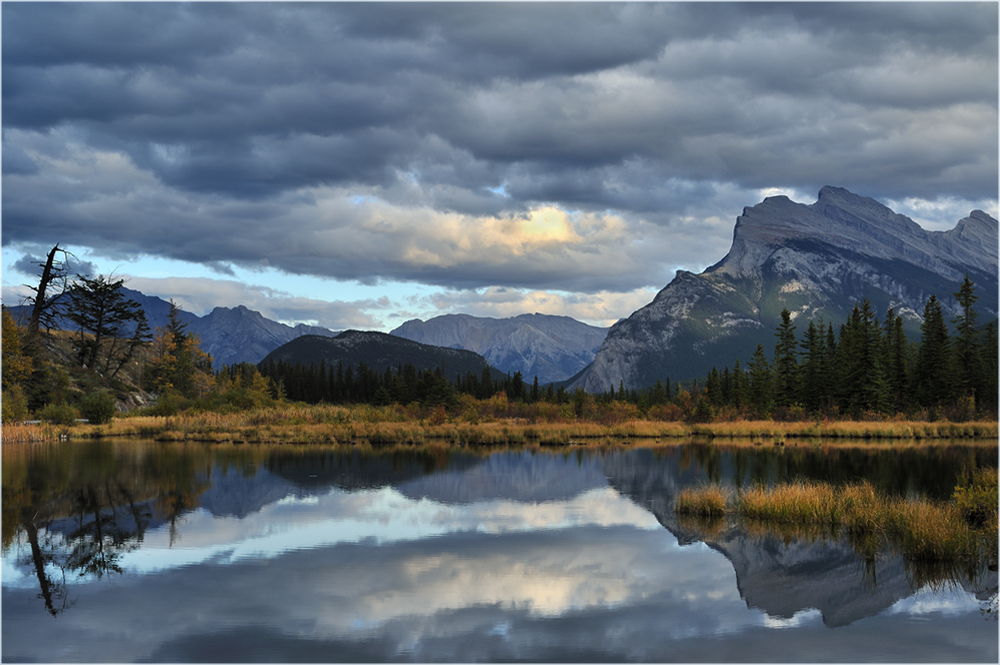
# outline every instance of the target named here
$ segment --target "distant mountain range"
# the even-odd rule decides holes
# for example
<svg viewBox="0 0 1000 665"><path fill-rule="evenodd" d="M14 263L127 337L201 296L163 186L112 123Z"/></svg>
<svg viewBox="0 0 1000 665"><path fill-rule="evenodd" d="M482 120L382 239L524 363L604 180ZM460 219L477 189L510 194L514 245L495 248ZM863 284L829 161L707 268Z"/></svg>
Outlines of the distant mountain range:
<svg viewBox="0 0 1000 665"><path fill-rule="evenodd" d="M255 364L272 350L302 335L334 336L339 332L320 327L300 324L293 327L268 319L258 312L250 310L242 305L235 308L217 307L203 317L179 309L179 319L187 325L186 331L199 335L202 350L212 356L214 368L246 362ZM169 320L170 302L159 297L147 295L123 286L123 293L140 304L145 312L150 328L166 327ZM13 316L26 320L31 311L25 306L10 307ZM67 319L58 323L64 330L74 330L74 324Z"/></svg>
<svg viewBox="0 0 1000 665"><path fill-rule="evenodd" d="M471 350L483 356L491 365L511 374L520 371L526 382L530 382L537 376L541 384L568 379L590 363L607 334L608 328L594 327L564 316L554 316L535 313L500 319L459 314L439 316L426 321L416 320L408 321L392 331L393 335L426 344Z"/></svg>
<svg viewBox="0 0 1000 665"><path fill-rule="evenodd" d="M356 369L360 362L382 374L387 367L394 369L401 365L412 364L417 370L442 368L446 378L452 381L469 373L481 378L484 369L488 369L493 379L499 379L503 373L491 367L483 357L471 351L423 344L385 333L348 330L332 338L314 335L305 335L288 342L267 354L260 364L283 362L288 365L300 364L305 367L325 362L326 366L332 368L341 363L345 369L350 366Z"/></svg>
<svg viewBox="0 0 1000 665"><path fill-rule="evenodd" d="M721 261L697 275L683 270L647 305L612 327L592 363L567 385L595 393L618 387L641 388L668 377L674 381L705 377L713 367L730 366L739 357L745 364L759 343L772 354L781 311L787 307L801 335L808 320L822 318L837 325L845 321L854 305L868 298L881 320L890 305L904 320L912 338L917 338L924 305L930 294L936 294L951 317L959 313L953 295L966 272L975 283L979 299L975 306L983 323L998 316L998 222L977 209L947 232L931 232L874 200L836 187L824 187L813 205L795 203L783 196L767 198L738 216L731 250Z"/></svg>
<svg viewBox="0 0 1000 665"><path fill-rule="evenodd" d="M537 375L541 384L566 379L589 365L609 329L593 327L568 317L532 314L500 319L459 314L436 317L425 322L414 319L391 331L393 336L429 345L469 350L481 355L495 370L512 375L519 370L528 384ZM187 324L187 330L198 335L203 350L212 356L214 368L246 362L255 364L286 343L304 336L334 337L343 332L301 324L293 327L266 318L258 312L241 305L234 308L218 307L201 317L184 310L179 310L180 319ZM123 293L143 306L151 329L167 326L171 304L166 300L124 287ZM27 319L28 307L11 307L12 314ZM59 323L66 330L74 329L72 322L65 320Z"/></svg>

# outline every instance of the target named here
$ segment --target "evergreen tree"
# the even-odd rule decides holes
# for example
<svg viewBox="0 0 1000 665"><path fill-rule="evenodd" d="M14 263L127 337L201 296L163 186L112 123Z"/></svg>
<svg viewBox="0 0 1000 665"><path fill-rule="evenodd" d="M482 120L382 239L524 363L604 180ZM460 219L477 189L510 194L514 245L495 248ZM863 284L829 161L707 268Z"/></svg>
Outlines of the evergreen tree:
<svg viewBox="0 0 1000 665"><path fill-rule="evenodd" d="M933 293L926 302L921 327L921 339L914 370L914 394L919 404L926 407L946 403L951 399L952 389L951 342L944 319L941 306Z"/></svg>
<svg viewBox="0 0 1000 665"><path fill-rule="evenodd" d="M883 324L884 336L883 356L885 360L886 378L890 404L898 411L904 409L909 402L909 343L903 327L903 319L895 314L894 310L891 306L887 311L885 320Z"/></svg>
<svg viewBox="0 0 1000 665"><path fill-rule="evenodd" d="M803 406L810 412L814 412L820 409L822 402L822 382L825 371L824 360L825 349L820 331L810 319L801 345L803 352L803 362L800 369L801 381L801 388L799 393Z"/></svg>
<svg viewBox="0 0 1000 665"><path fill-rule="evenodd" d="M665 404L668 400L667 391L663 383L659 378L654 385L650 401L652 405L658 405Z"/></svg>
<svg viewBox="0 0 1000 665"><path fill-rule="evenodd" d="M740 359L737 359L734 364L734 369L732 375L732 395L731 404L738 409L743 409L747 407L749 403L749 390L746 372L741 367Z"/></svg>
<svg viewBox="0 0 1000 665"><path fill-rule="evenodd" d="M776 406L786 408L794 402L797 390L797 375L798 371L797 344L795 333L796 326L792 325L789 309L783 309L781 313L782 320L775 335L778 339L775 347L774 360L774 401Z"/></svg>
<svg viewBox="0 0 1000 665"><path fill-rule="evenodd" d="M200 397L208 388L212 374L212 358L200 348L200 341L196 335L186 331L187 324L182 321L176 304L171 301L167 326L157 329L154 345L154 357L148 364L146 370L154 389L160 392L174 391L187 397Z"/></svg>
<svg viewBox="0 0 1000 665"><path fill-rule="evenodd" d="M885 412L888 408L888 392L883 359L883 344L880 327L869 302L865 300L861 306L855 305L849 320L842 326L837 358L839 369L839 403L854 417L858 417L865 411Z"/></svg>
<svg viewBox="0 0 1000 665"><path fill-rule="evenodd" d="M723 403L722 381L721 376L716 367L714 366L706 379L705 386L705 399L714 406L721 406Z"/></svg>
<svg viewBox="0 0 1000 665"><path fill-rule="evenodd" d="M953 294L959 303L961 310L960 315L952 320L956 328L956 337L954 341L954 354L955 386L961 394L974 394L981 385L980 373L981 367L979 349L980 344L976 321L978 315L973 306L977 299L974 284L966 273L958 291Z"/></svg>
<svg viewBox="0 0 1000 665"><path fill-rule="evenodd" d="M124 279L111 280L103 276L92 278L80 276L68 290L69 302L68 317L78 326L79 334L74 344L79 365L113 376L132 358L137 348L149 342L151 338L144 310L138 302L126 297L122 289Z"/></svg>
<svg viewBox="0 0 1000 665"><path fill-rule="evenodd" d="M749 385L749 404L755 411L758 417L768 418L773 407L774 399L773 376L762 345L758 344L757 349L748 363Z"/></svg>
<svg viewBox="0 0 1000 665"><path fill-rule="evenodd" d="M996 418L998 411L998 354L1000 350L998 346L997 321L992 321L987 325L980 351L981 376L981 387L977 394L982 398L977 400L977 404L980 409Z"/></svg>

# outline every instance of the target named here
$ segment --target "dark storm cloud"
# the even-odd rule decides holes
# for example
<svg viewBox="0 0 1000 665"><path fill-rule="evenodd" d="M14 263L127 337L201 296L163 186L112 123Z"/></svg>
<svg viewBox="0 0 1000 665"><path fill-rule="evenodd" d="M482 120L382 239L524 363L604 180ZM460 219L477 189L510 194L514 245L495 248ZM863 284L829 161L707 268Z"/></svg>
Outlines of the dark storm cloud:
<svg viewBox="0 0 1000 665"><path fill-rule="evenodd" d="M96 273L96 266L92 262L81 260L74 256L56 255L55 259L61 263L68 275L76 275L91 276ZM41 275L47 260L46 256L36 256L25 254L12 265L13 269L27 276L37 277Z"/></svg>
<svg viewBox="0 0 1000 665"><path fill-rule="evenodd" d="M992 3L516 4L13 3L3 5L4 232L7 243L73 241L113 252L158 254L199 262L252 264L263 259L283 270L344 278L424 280L442 285L626 290L658 281L679 258L637 248L645 242L663 246L681 216L721 214L730 220L766 187L785 187L812 193L829 183L877 198L995 200L997 177L997 5ZM471 217L515 218L545 205L621 216L620 252L606 252L585 237L572 247L520 247L491 264L455 252L470 240L455 234L431 242L415 224L441 224L416 210ZM321 209L323 197L380 202L392 208L363 215L349 208ZM711 241L699 261L706 265L723 255L728 232ZM391 234L372 232L382 218L414 215ZM318 240L335 229L342 252ZM475 222L465 218L469 236L479 236ZM598 258L578 264L581 252Z"/></svg>

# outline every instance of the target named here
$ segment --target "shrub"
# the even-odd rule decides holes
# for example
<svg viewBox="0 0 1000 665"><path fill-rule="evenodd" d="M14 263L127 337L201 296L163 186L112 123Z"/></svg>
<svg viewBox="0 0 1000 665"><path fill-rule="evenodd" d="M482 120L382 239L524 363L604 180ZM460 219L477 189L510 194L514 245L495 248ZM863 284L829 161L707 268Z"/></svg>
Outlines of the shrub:
<svg viewBox="0 0 1000 665"><path fill-rule="evenodd" d="M4 423L20 422L26 420L28 415L27 399L19 385L14 385L2 392L2 416L0 419Z"/></svg>
<svg viewBox="0 0 1000 665"><path fill-rule="evenodd" d="M430 424L436 426L444 424L447 418L447 413L445 407L439 404L430 414L429 419Z"/></svg>
<svg viewBox="0 0 1000 665"><path fill-rule="evenodd" d="M972 526L980 527L996 517L998 506L998 484L997 469L984 468L976 471L962 480L960 484L955 488L953 496L956 505L965 520Z"/></svg>
<svg viewBox="0 0 1000 665"><path fill-rule="evenodd" d="M174 416L187 405L184 397L174 392L165 392L160 395L157 400L155 405L149 409L149 414L157 416Z"/></svg>
<svg viewBox="0 0 1000 665"><path fill-rule="evenodd" d="M111 393L104 391L86 395L81 401L80 409L83 416L92 424L105 424L110 422L116 413L116 399Z"/></svg>
<svg viewBox="0 0 1000 665"><path fill-rule="evenodd" d="M77 409L63 402L56 404L50 404L44 407L38 414L40 420L58 425L72 425L76 419L80 417Z"/></svg>

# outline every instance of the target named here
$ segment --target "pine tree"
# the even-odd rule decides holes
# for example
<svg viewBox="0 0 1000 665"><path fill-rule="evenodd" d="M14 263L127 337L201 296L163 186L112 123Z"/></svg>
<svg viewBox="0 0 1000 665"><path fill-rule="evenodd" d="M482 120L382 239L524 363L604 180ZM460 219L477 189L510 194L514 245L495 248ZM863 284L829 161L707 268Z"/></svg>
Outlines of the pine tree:
<svg viewBox="0 0 1000 665"><path fill-rule="evenodd" d="M837 353L838 375L838 396L840 405L854 417L858 417L865 411L885 412L888 408L888 390L883 361L883 344L880 327L869 302L865 300L861 306L855 305L850 318L842 327Z"/></svg>
<svg viewBox="0 0 1000 665"><path fill-rule="evenodd" d="M821 378L825 369L823 365L823 359L824 349L820 332L811 319L801 344L804 356L800 370L801 378L801 388L799 392L803 406L810 412L819 411L822 401L822 391Z"/></svg>
<svg viewBox="0 0 1000 665"><path fill-rule="evenodd" d="M921 327L921 341L914 370L914 394L919 404L926 407L946 403L951 399L952 390L951 342L944 320L941 305L933 293L926 302Z"/></svg>
<svg viewBox="0 0 1000 665"><path fill-rule="evenodd" d="M716 367L714 366L706 379L705 386L705 399L714 406L721 406L723 403L723 398L722 381L721 376Z"/></svg>
<svg viewBox="0 0 1000 665"><path fill-rule="evenodd" d="M782 320L775 335L778 339L775 347L774 358L774 402L777 407L787 408L794 402L797 389L797 375L798 371L797 344L795 333L796 326L792 325L789 310L783 309L781 313Z"/></svg>
<svg viewBox="0 0 1000 665"><path fill-rule="evenodd" d="M112 280L102 276L91 278L78 276L77 281L68 289L69 303L68 317L78 326L79 336L74 343L79 365L113 376L130 360L137 348L149 342L151 338L144 310L138 302L126 297L122 289L124 279Z"/></svg>
<svg viewBox="0 0 1000 665"><path fill-rule="evenodd" d="M748 363L749 383L749 404L755 410L758 417L765 418L769 417L774 401L773 396L774 392L772 371L769 365L762 345L758 344L757 349Z"/></svg>
<svg viewBox="0 0 1000 665"><path fill-rule="evenodd" d="M975 394L981 383L980 375L981 367L979 349L980 344L976 321L978 315L973 306L977 299L974 284L966 273L958 292L953 293L961 308L961 314L952 320L956 328L956 337L954 341L954 355L955 387L962 394Z"/></svg>
<svg viewBox="0 0 1000 665"><path fill-rule="evenodd" d="M985 338L980 350L981 375L981 387L977 394L982 397L976 401L979 409L988 413L995 419L998 411L998 352L998 342L997 321L992 321L987 325L984 337Z"/></svg>
<svg viewBox="0 0 1000 665"><path fill-rule="evenodd" d="M732 375L732 399L731 404L738 409L743 409L748 406L749 398L749 392L746 373L741 367L740 360L736 359Z"/></svg>

